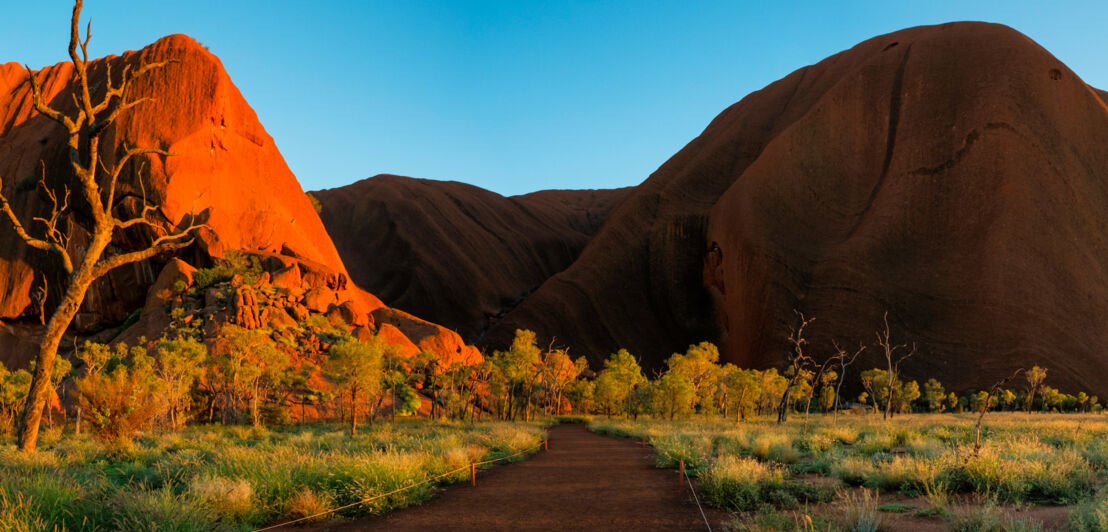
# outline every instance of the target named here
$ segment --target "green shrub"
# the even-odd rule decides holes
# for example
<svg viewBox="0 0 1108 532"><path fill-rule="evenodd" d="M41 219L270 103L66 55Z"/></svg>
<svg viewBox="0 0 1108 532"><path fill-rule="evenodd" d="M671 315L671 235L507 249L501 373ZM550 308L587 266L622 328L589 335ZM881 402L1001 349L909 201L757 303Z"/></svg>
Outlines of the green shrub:
<svg viewBox="0 0 1108 532"><path fill-rule="evenodd" d="M1108 532L1108 494L1102 491L1099 495L1079 505L1071 512L1068 523L1071 529L1076 532Z"/></svg>

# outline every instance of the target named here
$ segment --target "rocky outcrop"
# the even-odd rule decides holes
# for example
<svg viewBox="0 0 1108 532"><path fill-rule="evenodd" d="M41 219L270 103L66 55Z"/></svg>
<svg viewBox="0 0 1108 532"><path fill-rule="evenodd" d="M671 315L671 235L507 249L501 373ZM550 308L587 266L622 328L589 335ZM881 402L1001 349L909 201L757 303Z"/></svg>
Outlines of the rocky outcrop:
<svg viewBox="0 0 1108 532"><path fill-rule="evenodd" d="M264 308L259 312L257 299L254 290L249 286L240 286L235 289L233 310L234 314L231 322L246 329L257 329L268 323L268 308Z"/></svg>
<svg viewBox="0 0 1108 532"><path fill-rule="evenodd" d="M210 267L240 251L254 257L265 269L255 281L268 291L264 292L235 280L230 293L208 288L189 297L206 312L205 331L214 335L225 322L251 328L294 325L318 311L352 325L373 326L370 313L383 307L380 299L354 285L314 208L256 116L228 76L218 58L188 36L172 34L139 51L97 60L90 65L91 87L102 92L108 71L118 79L127 65L163 61L168 63L132 83L129 99L152 99L126 112L101 136L101 156L111 164L130 146L163 148L174 155L135 158L122 172L113 212L122 220L141 213L144 201L157 206L155 230L138 227L116 232L108 254L144 247L152 238L196 219L206 224L193 245L174 256L163 256L117 269L93 285L73 325L76 333L114 335L114 328L142 308L140 321L117 339L135 343L141 336L151 340L163 334L175 310L183 311L185 297L178 284L193 286L192 267ZM50 210L44 189L36 188L37 178L44 175L48 188L73 188L64 133L55 123L33 111L25 68L15 63L0 64L0 173L3 191L24 224ZM40 310L35 298L44 284L49 287L44 307L49 314L66 279L53 257L26 247L7 222L0 219L0 318L36 322ZM51 106L72 114L73 65L63 62L35 73ZM76 262L89 237L76 222L87 216L87 207L75 200L61 224ZM462 340L450 330L436 330L448 357L456 357ZM0 339L22 354L24 341Z"/></svg>
<svg viewBox="0 0 1108 532"><path fill-rule="evenodd" d="M422 320L400 310L385 307L373 311L372 316L375 322L382 329L388 326L393 327L412 342L417 345L419 349L429 351L438 355L438 359L443 366L447 367L454 363L466 365L476 364L482 360L482 355L474 346L465 344L458 335L439 325Z"/></svg>
<svg viewBox="0 0 1108 532"><path fill-rule="evenodd" d="M90 65L93 87L102 86L109 65L117 78L126 66L143 61L172 61L132 84L131 98L153 98L125 113L104 135L100 152L110 163L127 146L154 146L173 152L171 157L151 156L130 164L122 175L115 209L119 218L138 214L144 197L157 206L162 232L198 216L210 228L199 233L197 242L180 256L190 263L202 266L229 250L267 251L321 264L345 280L345 268L316 213L276 147L215 56L187 36L173 34L139 51L97 60ZM3 191L25 221L47 210L46 194L34 184L42 174L53 187L71 180L63 131L52 121L32 111L26 69L15 63L0 64L0 173ZM61 286L62 277L53 257L26 248L7 223L0 223L0 319L36 314L31 298L45 272L51 288ZM87 331L120 321L141 305L167 257L160 258L118 269L94 285L81 310L80 325ZM72 112L73 64L59 63L36 72L48 101L57 108ZM110 250L125 250L147 243L154 233L136 229L118 233ZM74 223L63 223L70 238L70 250L79 250L88 236ZM70 221L82 215L80 202L74 202ZM55 301L59 294L50 293L48 303Z"/></svg>
<svg viewBox="0 0 1108 532"><path fill-rule="evenodd" d="M607 218L608 213L626 196L630 189L566 191L553 189L509 198L463 183L380 175L339 188L312 192L322 204L321 217L357 284L380 296L388 304L457 330L466 340L475 341L494 323L551 276L570 265Z"/></svg>
<svg viewBox="0 0 1108 532"><path fill-rule="evenodd" d="M956 23L908 29L877 37L777 81L725 110L693 141L663 165L616 208L573 265L551 278L494 326L485 339L494 346L505 345L516 328L532 328L589 356L593 364L618 347L627 347L651 367L693 342L707 339L723 343L723 359L744 366L778 365L795 309L818 318L810 330L813 349L826 351L833 337L847 344L870 342L887 310L895 339L919 344L920 352L903 370L909 378L936 376L955 389L981 388L1021 366L1049 365L1052 385L1107 394L1108 358L1101 353L1108 334L1108 196L1104 177L1108 171L1108 109L1103 96L1041 47L1009 27L983 23Z"/></svg>

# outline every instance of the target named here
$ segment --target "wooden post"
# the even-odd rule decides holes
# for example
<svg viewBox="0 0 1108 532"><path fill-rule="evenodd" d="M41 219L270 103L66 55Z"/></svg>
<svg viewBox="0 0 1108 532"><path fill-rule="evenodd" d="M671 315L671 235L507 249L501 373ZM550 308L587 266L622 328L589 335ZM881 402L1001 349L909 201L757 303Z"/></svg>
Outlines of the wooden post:
<svg viewBox="0 0 1108 532"><path fill-rule="evenodd" d="M548 451L548 441L549 440L545 439L543 441L543 449L544 451Z"/></svg>
<svg viewBox="0 0 1108 532"><path fill-rule="evenodd" d="M476 473L475 463L471 463L471 484L472 488L477 486Z"/></svg>
<svg viewBox="0 0 1108 532"><path fill-rule="evenodd" d="M679 485L683 486L684 484L685 470L685 466L683 458L682 460L679 460Z"/></svg>

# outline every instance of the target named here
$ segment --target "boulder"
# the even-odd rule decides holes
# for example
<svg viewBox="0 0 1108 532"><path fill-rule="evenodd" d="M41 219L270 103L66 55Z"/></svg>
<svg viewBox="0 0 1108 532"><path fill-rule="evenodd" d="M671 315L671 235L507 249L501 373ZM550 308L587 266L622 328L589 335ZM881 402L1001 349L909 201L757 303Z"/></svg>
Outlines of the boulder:
<svg viewBox="0 0 1108 532"><path fill-rule="evenodd" d="M479 364L483 359L481 353L474 346L466 344L458 334L443 327L426 321L399 310L385 307L373 311L371 315L380 328L390 324L397 329L421 350L427 350L437 355L441 363L448 366L455 362L470 365Z"/></svg>
<svg viewBox="0 0 1108 532"><path fill-rule="evenodd" d="M309 290L304 296L302 303L309 310L320 313L326 313L337 298L334 290L323 287L317 287Z"/></svg>
<svg viewBox="0 0 1108 532"><path fill-rule="evenodd" d="M420 347L415 344L397 328L389 323L382 323L377 332L377 337L385 343L395 347L403 357L408 358L414 356L420 351Z"/></svg>

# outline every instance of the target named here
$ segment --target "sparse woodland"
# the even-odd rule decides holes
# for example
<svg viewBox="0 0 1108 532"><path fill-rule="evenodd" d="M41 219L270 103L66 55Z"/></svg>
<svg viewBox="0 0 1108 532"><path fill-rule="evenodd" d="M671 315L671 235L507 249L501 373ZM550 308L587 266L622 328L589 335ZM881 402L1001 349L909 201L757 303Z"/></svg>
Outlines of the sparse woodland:
<svg viewBox="0 0 1108 532"><path fill-rule="evenodd" d="M204 318L188 302L204 293L225 297L258 279L250 258L236 254L216 268L195 272L193 284L181 283L169 335L142 345L83 343L71 363L60 357L52 381L56 400L45 419L44 454L23 457L9 443L0 462L0 521L38 526L72 522L77 515L109 524L142 517L140 509L158 497L187 523L231 522L246 527L307 515L356 500L352 485L383 492L402 480L424 478L463 462L525 449L539 438L541 427L562 416L593 420L592 430L646 440L656 448L661 468L684 461L712 505L746 515L784 515L810 504L835 505L843 499L837 489L798 480L803 475L821 475L848 489L926 495L935 518L955 519L965 496L984 497L993 505L1040 503L1073 505L1090 516L1104 507L1089 501L1108 466L1108 428L1097 396L1064 393L1049 386L1049 370L1036 366L986 390L954 393L933 377L922 383L889 376L888 367L861 369L857 354L868 348L881 353L886 331L849 353L835 344L820 349L805 342L801 326L783 341L783 351L803 344L804 358L783 357L782 368L748 369L720 363L717 346L704 341L670 357L662 370L648 377L633 354L619 349L593 374L582 357L573 358L563 349L538 346L533 332L520 330L511 345L487 355L480 365L441 367L429 352L406 357L376 336L358 339L343 321L314 314L294 325L276 329L223 326L216 342L203 341ZM9 432L30 382L28 371L0 372L0 413ZM371 480L320 481L335 461L358 460L368 452L385 472ZM423 500L431 492L419 490L373 506L342 511L341 517L399 508ZM129 501L114 513L61 510L108 494ZM62 467L80 489L70 498L60 493L41 457ZM299 490L278 481L305 458L311 456L313 473L298 480ZM103 467L134 471L142 480L90 481ZM203 496L212 490L234 492L237 502ZM837 390L853 388L861 392L844 397Z"/></svg>
<svg viewBox="0 0 1108 532"><path fill-rule="evenodd" d="M27 245L55 254L69 276L58 308L43 320L45 336L31 368L0 368L0 529L196 530L245 529L343 508L342 517L380 513L429 498L434 484L359 505L360 500L433 478L441 485L467 479L459 470L479 461L529 452L542 440L542 427L560 419L588 420L595 431L640 439L655 447L659 467L687 466L710 504L752 520L790 513L794 528L876 529L879 519L870 489L927 499L920 515L949 519L953 527L970 530L1033 529L1033 525L997 520L994 524L966 515L1003 504L1074 505L1070 526L1079 530L1108 530L1108 497L1098 491L1108 482L1108 428L1098 396L1051 387L1049 367L1012 368L1011 376L970 390L947 390L937 374L918 379L912 364L926 356L925 346L898 342L886 316L870 337L814 346L806 336L816 318L800 314L782 341L778 367L744 368L721 361L718 346L703 341L671 355L657 371L645 371L635 354L621 348L590 369L586 357L552 344L542 347L533 331L518 329L513 342L475 364L445 364L431 351L405 352L376 333L361 333L339 315L308 312L279 324L256 319L269 297L279 295L254 255L232 251L176 283L166 308L170 321L160 337L123 340L137 313L110 336L65 347L61 341L93 281L115 267L185 247L202 226L190 219L136 251L124 253L109 247L114 230L157 227L145 197L138 217L119 220L114 213L116 180L128 160L166 151L136 146L111 167L98 161L97 140L119 113L142 102L126 100L126 82L160 65L142 65L94 102L85 75L87 36L79 38L80 0L73 13L70 52L82 91L76 117L64 116L36 98L35 109L67 128L75 191L91 209L91 246L73 258L57 225L69 208L69 188L44 189L54 203L54 217L43 221L45 237L32 237L2 196L3 213ZM806 505L836 505L849 517L813 522ZM216 322L210 308L251 308L243 323ZM985 501L969 510L958 508L971 495Z"/></svg>

